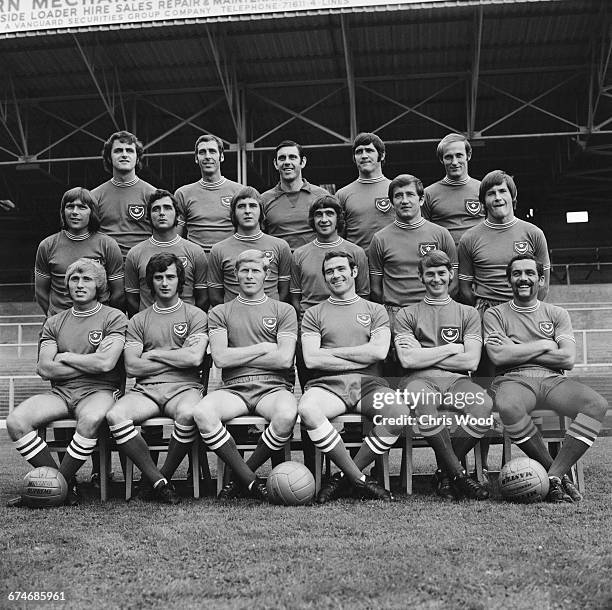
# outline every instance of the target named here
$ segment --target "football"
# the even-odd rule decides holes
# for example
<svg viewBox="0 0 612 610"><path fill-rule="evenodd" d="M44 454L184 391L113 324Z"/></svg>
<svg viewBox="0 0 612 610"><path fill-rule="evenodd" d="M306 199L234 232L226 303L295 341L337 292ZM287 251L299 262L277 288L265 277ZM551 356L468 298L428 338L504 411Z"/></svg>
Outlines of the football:
<svg viewBox="0 0 612 610"><path fill-rule="evenodd" d="M314 497L315 489L315 482L312 474L307 467L297 462L289 461L278 465L271 471L266 484L269 496L271 502L276 504L293 505L302 505L310 503Z"/></svg>
<svg viewBox="0 0 612 610"><path fill-rule="evenodd" d="M68 486L64 477L57 469L49 467L38 467L26 474L24 478L22 489L22 499L24 504L30 507L37 508L42 508L62 505L67 495Z"/></svg>
<svg viewBox="0 0 612 610"><path fill-rule="evenodd" d="M511 460L503 466L500 472L499 479L500 490L504 499L515 502L524 503L532 503L542 501L548 493L549 489L549 481L546 469L538 462L527 457L520 457Z"/></svg>

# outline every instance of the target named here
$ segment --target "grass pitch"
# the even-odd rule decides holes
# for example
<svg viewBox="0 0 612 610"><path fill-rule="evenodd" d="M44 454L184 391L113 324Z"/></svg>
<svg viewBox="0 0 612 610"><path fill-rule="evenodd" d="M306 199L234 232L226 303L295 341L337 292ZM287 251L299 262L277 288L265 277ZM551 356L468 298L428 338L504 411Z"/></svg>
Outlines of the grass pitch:
<svg viewBox="0 0 612 610"><path fill-rule="evenodd" d="M197 501L186 499L178 508L134 501L129 504L117 497L104 505L92 498L76 508L37 510L4 508L5 501L18 492L20 479L29 469L10 444L5 430L0 430L0 520L0 608L62 607L67 608L359 608L487 609L492 608L541 609L612 608L612 570L610 500L612 438L600 438L584 459L587 491L585 502L573 505L514 505L499 501L445 503L436 498L426 482L418 486L414 497L401 496L394 505L346 500L324 506L286 507L262 505L246 500L224 505L209 497ZM64 591L65 602L10 602L8 596L11 591ZM433 470L433 453L429 450L416 451L417 469L426 474ZM498 463L498 448L493 447L491 464Z"/></svg>

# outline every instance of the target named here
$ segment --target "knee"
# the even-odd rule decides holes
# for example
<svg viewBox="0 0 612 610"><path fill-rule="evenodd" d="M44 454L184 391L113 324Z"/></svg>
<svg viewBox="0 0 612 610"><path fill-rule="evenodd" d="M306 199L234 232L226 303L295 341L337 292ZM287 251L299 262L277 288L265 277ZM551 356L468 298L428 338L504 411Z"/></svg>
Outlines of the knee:
<svg viewBox="0 0 612 610"><path fill-rule="evenodd" d="M271 419L271 423L274 425L274 429L280 434L289 433L294 427L297 417L297 406L282 405L284 406L278 409L277 409Z"/></svg>
<svg viewBox="0 0 612 610"><path fill-rule="evenodd" d="M376 426L378 419L391 435L399 435L409 425L411 414L410 408L407 405L399 404L389 405L375 415L380 415L380 418L375 417L373 421Z"/></svg>
<svg viewBox="0 0 612 610"><path fill-rule="evenodd" d="M7 416L6 422L7 430L11 440L15 441L22 437L33 429L32 427L27 425L25 421L24 422L14 410Z"/></svg>
<svg viewBox="0 0 612 610"><path fill-rule="evenodd" d="M220 422L220 419L218 415L213 402L206 397L198 403L192 410L192 416L195 423L201 432L212 432Z"/></svg>
<svg viewBox="0 0 612 610"><path fill-rule="evenodd" d="M466 412L471 415L477 418L486 418L490 416L493 408L493 403L491 399L487 393L483 391L482 394L482 400L476 400L472 403L466 406Z"/></svg>
<svg viewBox="0 0 612 610"><path fill-rule="evenodd" d="M524 404L514 398L510 395L500 396L498 393L494 401L494 408L498 413L503 423L516 423L527 414L527 410Z"/></svg>
<svg viewBox="0 0 612 610"><path fill-rule="evenodd" d="M608 407L608 403L603 396L596 394L584 403L580 410L580 412L598 421L602 421L607 413ZM8 419L7 421L7 427L8 425Z"/></svg>
<svg viewBox="0 0 612 610"><path fill-rule="evenodd" d="M106 420L109 425L113 426L123 422L129 418L122 404L116 403L106 414Z"/></svg>
<svg viewBox="0 0 612 610"><path fill-rule="evenodd" d="M185 425L193 425L194 421L194 413L195 405L184 405L180 404L177 408L175 416L175 421L180 424Z"/></svg>
<svg viewBox="0 0 612 610"><path fill-rule="evenodd" d="M306 393L300 401L297 408L297 411L303 424L308 428L316 427L324 417L323 413L315 401L309 399Z"/></svg>
<svg viewBox="0 0 612 610"><path fill-rule="evenodd" d="M106 413L102 411L103 412L95 412L82 415L78 420L77 425L77 429L79 433L86 438L97 438L100 425L106 420Z"/></svg>

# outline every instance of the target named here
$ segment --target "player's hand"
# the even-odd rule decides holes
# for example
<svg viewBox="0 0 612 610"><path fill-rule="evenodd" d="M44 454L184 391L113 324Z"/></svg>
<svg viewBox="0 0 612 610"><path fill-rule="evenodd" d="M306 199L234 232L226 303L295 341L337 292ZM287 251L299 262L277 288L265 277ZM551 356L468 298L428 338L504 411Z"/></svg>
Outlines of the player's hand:
<svg viewBox="0 0 612 610"><path fill-rule="evenodd" d="M157 354L157 350L154 349L143 353L141 356L142 359L153 360L153 362L156 358Z"/></svg>
<svg viewBox="0 0 612 610"><path fill-rule="evenodd" d="M6 199L0 199L0 209L3 211L11 211L16 209L16 207L14 203L10 200Z"/></svg>
<svg viewBox="0 0 612 610"><path fill-rule="evenodd" d="M559 348L558 344L553 340L549 339L544 339L542 340L541 341L542 345L546 350L547 352L554 351L558 350Z"/></svg>
<svg viewBox="0 0 612 610"><path fill-rule="evenodd" d="M418 349L422 347L416 338L404 335L395 338L395 346L405 349Z"/></svg>
<svg viewBox="0 0 612 610"><path fill-rule="evenodd" d="M514 342L506 336L496 332L492 332L486 339L486 343L490 345L496 345L501 346L505 344L510 345Z"/></svg>
<svg viewBox="0 0 612 610"><path fill-rule="evenodd" d="M452 355L455 355L464 353L465 351L464 345L460 343L451 343L447 345L450 349Z"/></svg>

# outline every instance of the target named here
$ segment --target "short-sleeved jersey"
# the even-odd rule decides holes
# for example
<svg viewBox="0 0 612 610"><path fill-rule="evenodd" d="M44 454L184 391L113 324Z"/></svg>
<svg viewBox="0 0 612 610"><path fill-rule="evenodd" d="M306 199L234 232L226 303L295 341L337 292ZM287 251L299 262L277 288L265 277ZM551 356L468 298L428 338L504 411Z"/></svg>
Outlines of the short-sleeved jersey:
<svg viewBox="0 0 612 610"><path fill-rule="evenodd" d="M166 308L160 308L155 303L150 307L136 314L129 322L126 338L126 348L133 347L142 347L143 353L156 349L181 349L189 337L207 336L207 316L201 309L180 300L174 306ZM169 382L199 381L199 367L177 368L153 375L135 379L138 384Z"/></svg>
<svg viewBox="0 0 612 610"><path fill-rule="evenodd" d="M391 181L384 176L372 179L364 179L360 178L338 190L336 196L344 209L345 219L345 235L349 241L358 245L367 251L370 245L373 235L393 221L394 217L394 209L388 197L388 187Z"/></svg>
<svg viewBox="0 0 612 610"><path fill-rule="evenodd" d="M97 232L80 236L75 236L63 230L44 239L39 245L36 256L35 269L35 275L51 280L47 316L51 316L72 306L72 301L65 285L65 273L68 267L79 258L89 258L97 261L104 266L108 281L120 280L124 278L123 265L123 260L119 246L113 239L101 233Z"/></svg>
<svg viewBox="0 0 612 610"><path fill-rule="evenodd" d="M112 179L93 189L91 194L95 202L95 211L100 221L100 232L112 237L119 245L124 259L130 249L151 235L151 229L150 222L147 216L147 199L155 191L155 187L137 177L134 181L127 183L120 183Z"/></svg>
<svg viewBox="0 0 612 610"><path fill-rule="evenodd" d="M486 216L484 209L479 200L479 191L480 181L468 176L464 183L449 180L445 178L432 184L425 188L422 210L423 217L432 222L448 229L457 245L461 237L468 229L480 223Z"/></svg>
<svg viewBox="0 0 612 610"><path fill-rule="evenodd" d="M289 192L282 190L280 183L262 194L265 219L265 232L283 239L288 243L292 251L309 242L316 236L308 222L309 209L314 201L320 197L329 194L324 188L311 184L304 180L301 189L296 192Z"/></svg>
<svg viewBox="0 0 612 610"><path fill-rule="evenodd" d="M216 333L226 333L229 347L246 347L265 342L278 343L278 337L287 336L297 339L297 318L294 308L290 305L265 296L261 299L256 301L250 301L239 296L232 301L215 306L209 313L209 333L212 337ZM224 381L246 376L276 373L290 379L294 369L271 371L247 364L234 367L227 367L222 370L222 377Z"/></svg>
<svg viewBox="0 0 612 610"><path fill-rule="evenodd" d="M454 268L457 268L457 254L453 239L447 229L434 224L422 218L414 224L401 223L398 219L374 235L368 254L371 275L383 276L383 298L386 305L403 307L421 300L424 296L425 290L418 276L418 262L428 252L435 249L443 250L449 257Z"/></svg>
<svg viewBox="0 0 612 610"><path fill-rule="evenodd" d="M562 340L575 341L569 313L561 307L544 302L538 301L533 307L518 307L513 300L488 309L485 313L483 320L484 345L486 345L491 334L496 333L509 338L515 343L523 344L545 339L553 340L558 343ZM539 369L556 373L560 373L564 371L549 368L542 365L526 362L519 365L513 365L509 368L514 371L520 370Z"/></svg>
<svg viewBox="0 0 612 610"><path fill-rule="evenodd" d="M449 297L442 299L433 299L426 296L423 301L402 309L396 314L394 328L396 338L406 337L416 339L422 348L432 348L446 345L452 343L464 344L466 339L482 342L481 325L480 317L476 309L470 306L458 303ZM430 369L437 369L433 365Z"/></svg>
<svg viewBox="0 0 612 610"><path fill-rule="evenodd" d="M550 262L546 239L542 230L531 223L515 218L506 224L495 224L486 220L466 232L461 239L458 250L459 262L459 280L474 282L476 297L508 302L512 297L512 291L507 281L505 272L508 263L516 254L532 253L538 262L542 263L545 269L550 269Z"/></svg>
<svg viewBox="0 0 612 610"><path fill-rule="evenodd" d="M334 251L342 251L351 254L357 264L358 272L355 282L356 293L363 297L368 296L370 291L369 268L366 254L363 248L339 237L335 242L327 243L321 243L317 239L295 250L292 261L291 274L290 293L301 295L300 310L302 315L309 308L325 300L329 295L329 291L323 277L322 270L322 263L327 252Z"/></svg>
<svg viewBox="0 0 612 610"><path fill-rule="evenodd" d="M125 315L116 309L98 303L91 311L79 312L71 308L63 311L47 319L42 330L40 342L41 349L50 342L56 345L58 353L70 352L83 355L95 353L103 340L111 336L123 345L128 321ZM111 371L98 374L82 372L78 378L67 380L51 381L52 387L79 388L91 386L96 388L114 390L120 387L122 366L119 362Z"/></svg>
<svg viewBox="0 0 612 610"><path fill-rule="evenodd" d="M237 297L239 292L238 283L234 268L237 257L245 250L254 249L264 252L269 264L269 271L264 283L264 293L272 299L279 299L278 281L289 281L291 270L291 251L286 241L260 232L253 236L247 236L236 234L214 245L210 253L208 276L208 284L210 288L224 289L224 302L226 303Z"/></svg>
<svg viewBox="0 0 612 610"><path fill-rule="evenodd" d="M309 335L316 335L321 338L321 348L347 347L363 345L369 342L372 335L389 328L389 318L385 308L381 305L357 296L348 300L341 300L331 297L307 310L304 315L301 328L302 337ZM378 376L382 375L382 361L371 364L359 370L351 370L350 373L357 373ZM328 375L329 371L320 370L311 372L313 377L318 377Z"/></svg>
<svg viewBox="0 0 612 610"><path fill-rule="evenodd" d="M137 245L128 252L125 264L125 292L135 294L139 294L140 300L139 312L154 304L154 299L146 282L146 267L151 257L156 254L163 253L175 254L182 262L185 272L185 281L181 296L183 301L190 304L195 304L194 289L207 289L207 282L208 262L205 254L201 247L177 235L173 240L166 242L161 242L152 237Z"/></svg>
<svg viewBox="0 0 612 610"><path fill-rule="evenodd" d="M185 227L187 239L199 245L208 253L214 244L230 236L234 230L230 217L230 205L233 195L243 188L243 185L222 177L219 181L212 183L207 183L202 180L179 187L175 194L178 204L180 218L178 224Z"/></svg>

